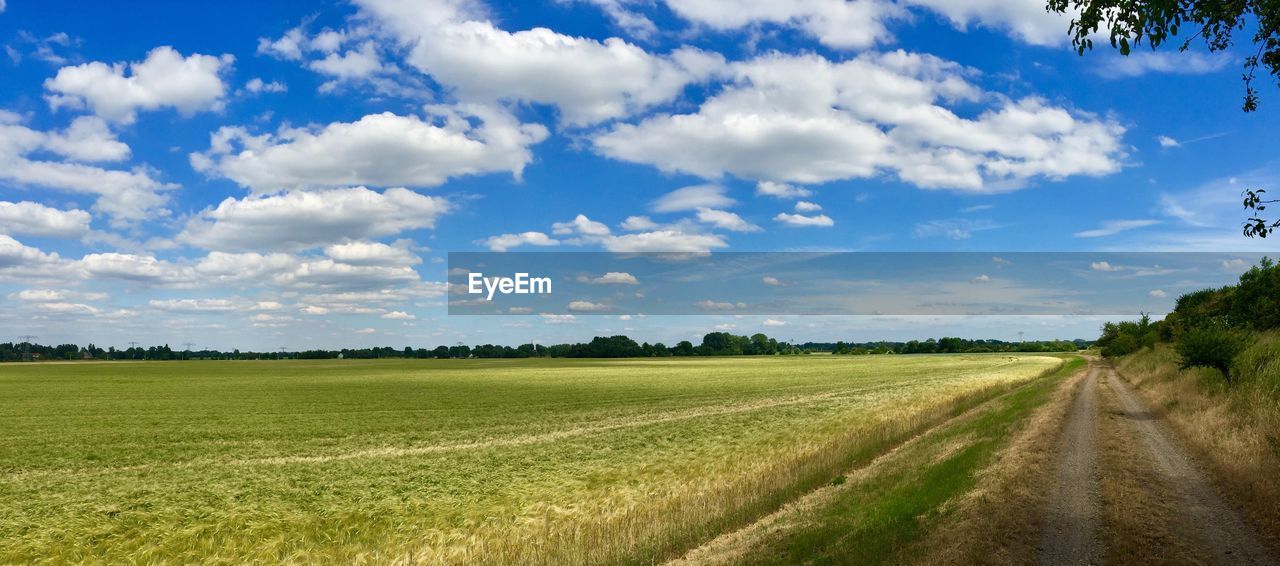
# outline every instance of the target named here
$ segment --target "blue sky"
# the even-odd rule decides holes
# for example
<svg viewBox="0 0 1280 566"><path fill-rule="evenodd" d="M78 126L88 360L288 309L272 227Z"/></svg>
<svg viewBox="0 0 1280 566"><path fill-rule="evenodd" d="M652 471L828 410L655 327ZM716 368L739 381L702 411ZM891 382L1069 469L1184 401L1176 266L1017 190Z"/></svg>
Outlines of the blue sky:
<svg viewBox="0 0 1280 566"><path fill-rule="evenodd" d="M899 1L728 2L723 0L559 0L505 4L466 0L239 3L84 3L7 0L0 16L0 294L2 327L49 342L194 342L205 346L255 348L580 340L606 331L671 342L713 329L793 335L795 339L902 339L950 333L976 337L1091 337L1100 321L1087 317L912 317L867 319L844 317L452 317L445 314L445 255L451 251L1269 251L1275 244L1239 237L1241 189L1274 186L1277 89L1264 81L1260 111L1241 114L1240 53L1138 53L1126 59L1104 48L1079 58L1066 40L1067 18L1043 13L1041 2Z"/></svg>

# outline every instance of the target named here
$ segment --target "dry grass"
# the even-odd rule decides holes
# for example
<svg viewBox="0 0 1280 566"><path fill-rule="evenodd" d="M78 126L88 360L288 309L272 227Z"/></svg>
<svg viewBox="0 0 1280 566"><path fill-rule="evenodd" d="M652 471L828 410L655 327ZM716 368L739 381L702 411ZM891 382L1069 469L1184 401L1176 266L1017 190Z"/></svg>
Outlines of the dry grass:
<svg viewBox="0 0 1280 566"><path fill-rule="evenodd" d="M1028 564L1036 561L1036 548L1048 494L1045 486L1052 485L1056 453L1062 428L1076 392L1089 369L1082 367L1059 385L1049 401L1029 418L1025 425L996 456L993 464L981 470L974 489L953 503L954 511L932 529L929 535L919 543L913 562L920 564Z"/></svg>
<svg viewBox="0 0 1280 566"><path fill-rule="evenodd" d="M1276 479L1280 470L1280 402L1264 388L1271 386L1268 382L1248 378L1234 388L1227 389L1220 374L1208 369L1178 370L1176 353L1166 344L1119 359L1117 367L1121 376L1135 386L1157 414L1167 419L1191 450L1195 458L1208 466L1216 483L1235 506L1242 509L1272 548L1280 548L1280 482ZM1275 335L1264 338L1257 348L1277 348Z"/></svg>

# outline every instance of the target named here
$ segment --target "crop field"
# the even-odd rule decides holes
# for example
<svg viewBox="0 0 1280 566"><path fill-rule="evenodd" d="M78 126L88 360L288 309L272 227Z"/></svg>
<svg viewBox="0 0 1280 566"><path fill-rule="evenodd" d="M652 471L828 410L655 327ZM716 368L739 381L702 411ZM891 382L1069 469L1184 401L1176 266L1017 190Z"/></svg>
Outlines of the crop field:
<svg viewBox="0 0 1280 566"><path fill-rule="evenodd" d="M946 356L817 356L628 360L439 360L80 363L5 364L0 374L0 562L352 562L652 563L672 559L726 531L742 527L933 425L1059 366L1063 360L1051 356L950 355Z"/></svg>

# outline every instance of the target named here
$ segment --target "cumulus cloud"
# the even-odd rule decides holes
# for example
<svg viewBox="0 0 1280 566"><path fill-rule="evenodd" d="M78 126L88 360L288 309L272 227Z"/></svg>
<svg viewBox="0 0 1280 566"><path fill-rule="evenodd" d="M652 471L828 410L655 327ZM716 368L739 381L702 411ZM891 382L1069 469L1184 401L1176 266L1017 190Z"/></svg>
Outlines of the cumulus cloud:
<svg viewBox="0 0 1280 566"><path fill-rule="evenodd" d="M53 78L44 83L51 108L85 108L110 121L129 124L136 120L137 111L172 108L187 116L200 111L217 110L223 106L227 89L222 77L232 66L235 58L228 54L217 56L195 54L185 57L171 47L163 46L151 50L144 61L110 64L95 62L61 68Z"/></svg>
<svg viewBox="0 0 1280 566"><path fill-rule="evenodd" d="M943 188L975 192L1009 191L1034 178L1059 179L1074 175L1104 175L1118 170L1126 150L1119 140L1125 129L1116 122L1061 109L1035 97L1010 100L983 92L965 79L972 71L933 56L898 52L864 55L837 64L815 55L771 54L733 65L732 84L704 102L696 113L654 116L635 124L619 124L592 140L597 152L619 160L650 164L665 172L686 173L712 179L728 175L760 181L806 183L870 177L881 171L895 172L900 180L925 188ZM948 105L990 100L996 103L970 118L955 114Z"/></svg>
<svg viewBox="0 0 1280 566"><path fill-rule="evenodd" d="M792 199L805 198L813 195L811 190L783 183L777 183L770 181L761 181L757 183L756 194L758 195L769 196L781 199Z"/></svg>
<svg viewBox="0 0 1280 566"><path fill-rule="evenodd" d="M324 254L333 260L352 265L412 265L421 263L421 259L409 249L411 242L403 239L394 246L379 242L356 241L330 245L324 248Z"/></svg>
<svg viewBox="0 0 1280 566"><path fill-rule="evenodd" d="M530 147L547 137L547 130L538 124L521 124L506 111L489 107L471 106L449 107L428 107L437 123L414 116L401 116L387 112L369 115L350 123L336 122L320 128L282 128L278 133L255 136L242 127L224 127L212 135L209 151L190 155L193 167L209 175L225 177L257 192L357 185L430 187L454 177L507 171L518 178L532 158Z"/></svg>
<svg viewBox="0 0 1280 566"><path fill-rule="evenodd" d="M763 276L761 281L764 285L779 287L777 286L784 286L784 283L779 279L773 276Z"/></svg>
<svg viewBox="0 0 1280 566"><path fill-rule="evenodd" d="M1168 293L1161 289L1156 289L1149 291L1148 296L1155 298L1164 298L1168 296Z"/></svg>
<svg viewBox="0 0 1280 566"><path fill-rule="evenodd" d="M560 242L541 232L533 231L528 231L523 233L513 234L504 234L493 236L477 242L488 247L491 251L502 252L515 247L527 245L536 246L558 246Z"/></svg>
<svg viewBox="0 0 1280 566"><path fill-rule="evenodd" d="M578 214L573 221L565 222L558 222L553 224L553 234L560 235L580 234L586 236L602 236L610 234L610 230L607 225L599 222L593 221L583 214Z"/></svg>
<svg viewBox="0 0 1280 566"><path fill-rule="evenodd" d="M737 214L726 211L707 208L698 208L696 217L698 221L723 229L738 232L758 232L762 230L759 226L749 223Z"/></svg>
<svg viewBox="0 0 1280 566"><path fill-rule="evenodd" d="M659 225L647 216L628 216L620 226L623 230L630 231L640 231L656 229Z"/></svg>
<svg viewBox="0 0 1280 566"><path fill-rule="evenodd" d="M815 203L810 202L806 201L800 201L795 204L795 210L798 212L814 212L822 210L822 206Z"/></svg>
<svg viewBox="0 0 1280 566"><path fill-rule="evenodd" d="M712 184L704 184L685 187L669 192L653 202L651 206L653 211L661 213L694 210L701 208L721 208L733 205L737 202L728 197L724 187Z"/></svg>
<svg viewBox="0 0 1280 566"><path fill-rule="evenodd" d="M821 0L801 2L779 2L771 0L664 0L674 13L686 19L716 30L732 30L758 24L771 24L793 26L816 38L826 46L839 48L862 49L892 39L884 24L888 19L905 17L904 11L893 3L870 0Z"/></svg>
<svg viewBox="0 0 1280 566"><path fill-rule="evenodd" d="M624 272L608 272L601 276L590 280L592 284L615 284L634 285L639 284L638 279L632 274Z"/></svg>
<svg viewBox="0 0 1280 566"><path fill-rule="evenodd" d="M802 227L829 227L834 226L834 220L828 216L822 214L810 216L800 214L780 213L774 217L775 221L791 226Z"/></svg>
<svg viewBox="0 0 1280 566"><path fill-rule="evenodd" d="M69 238L82 236L88 232L91 217L87 212L78 209L62 210L46 206L39 203L25 201L15 203L0 200L0 227L10 234L21 234L37 236Z"/></svg>
<svg viewBox="0 0 1280 566"><path fill-rule="evenodd" d="M1070 17L1046 12L1044 2L1036 0L905 0L898 2L875 0L809 0L801 2L780 2L768 0L664 0L674 13L690 21L717 30L731 30L764 24L784 26L797 29L829 47L844 49L863 49L894 40L886 26L893 21L910 19L913 15L906 8L923 8L941 15L955 28L963 31L972 25L1004 32L1024 42L1037 45L1054 45L1064 43Z"/></svg>
<svg viewBox="0 0 1280 566"><path fill-rule="evenodd" d="M608 305L582 300L577 300L569 302L568 310L575 312L584 312L588 313L603 312L610 310Z"/></svg>
<svg viewBox="0 0 1280 566"><path fill-rule="evenodd" d="M266 93L280 93L287 92L287 85L279 81L272 81L268 82L256 77L247 82L244 88L247 92L255 94Z"/></svg>
<svg viewBox="0 0 1280 566"><path fill-rule="evenodd" d="M362 187L290 192L281 194L224 199L217 207L206 209L191 219L177 238L182 242L202 248L220 250L300 250L350 240L357 240L397 234L401 231L434 227L436 219L450 210L452 206L443 198L423 195L405 188L393 188L380 192ZM374 244L347 244L360 247L332 248L340 253L375 252Z"/></svg>
<svg viewBox="0 0 1280 566"><path fill-rule="evenodd" d="M1180 147L1181 143L1176 139L1165 135L1161 135L1156 137L1157 141L1162 148Z"/></svg>
<svg viewBox="0 0 1280 566"><path fill-rule="evenodd" d="M99 118L82 116L64 131L45 132L31 129L11 119L0 120L0 179L19 186L29 186L98 196L92 210L111 216L115 225L121 226L167 214L168 197L163 192L177 187L155 179L153 171L145 167L137 167L131 170L106 169L77 162L82 161L116 161L128 158L130 151L128 146L116 140ZM43 151L63 156L67 161L32 159L30 154Z"/></svg>
<svg viewBox="0 0 1280 566"><path fill-rule="evenodd" d="M467 0L433 0L409 3L398 0L355 0L365 14L408 49L407 63L449 88L460 100L485 102L506 101L549 104L558 108L563 122L577 126L624 116L677 97L687 85L714 75L725 64L721 56L685 46L665 55L656 55L616 37L602 40L565 35L542 27L513 32L500 29L485 16L486 9L481 3Z"/></svg>

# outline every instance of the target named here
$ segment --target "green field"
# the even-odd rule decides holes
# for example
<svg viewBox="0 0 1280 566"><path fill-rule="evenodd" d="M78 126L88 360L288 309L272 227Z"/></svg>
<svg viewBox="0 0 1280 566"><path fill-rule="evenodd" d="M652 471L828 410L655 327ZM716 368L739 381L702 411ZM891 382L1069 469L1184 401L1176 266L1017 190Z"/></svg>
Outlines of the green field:
<svg viewBox="0 0 1280 566"><path fill-rule="evenodd" d="M952 354L948 356L828 356L631 360L439 360L5 364L0 374L0 563L47 560L132 562L358 561L602 563L650 563L672 558L728 529L744 525L926 428L1061 365L1059 357Z"/></svg>

